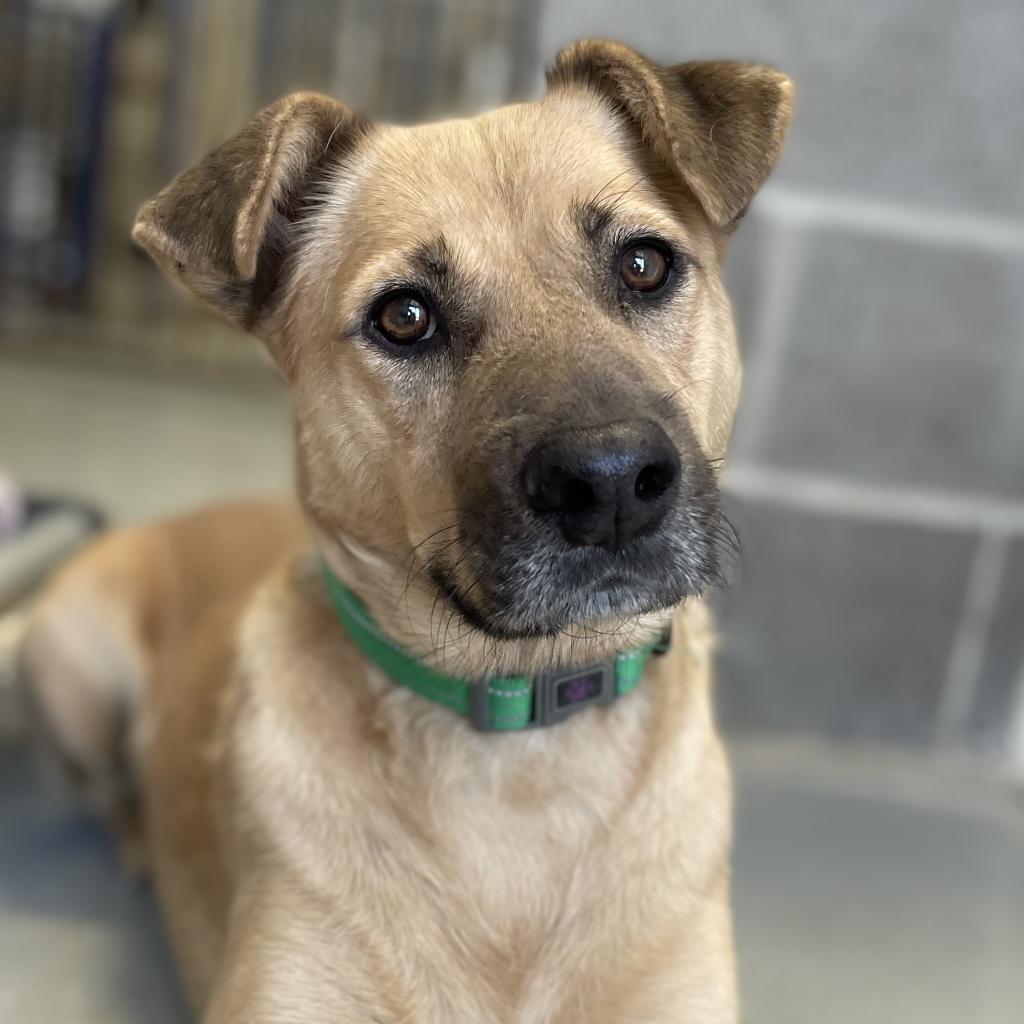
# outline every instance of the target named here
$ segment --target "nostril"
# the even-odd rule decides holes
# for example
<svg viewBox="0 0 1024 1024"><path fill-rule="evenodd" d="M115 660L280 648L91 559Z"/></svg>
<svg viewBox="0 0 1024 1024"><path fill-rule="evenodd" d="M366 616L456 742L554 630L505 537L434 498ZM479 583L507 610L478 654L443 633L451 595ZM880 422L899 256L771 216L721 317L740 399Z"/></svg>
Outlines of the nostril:
<svg viewBox="0 0 1024 1024"><path fill-rule="evenodd" d="M584 513L594 508L597 503L597 497L592 486L582 479L568 479L563 485L560 506L563 513L570 515L576 515Z"/></svg>
<svg viewBox="0 0 1024 1024"><path fill-rule="evenodd" d="M674 482L676 474L674 466L667 462L646 465L637 475L634 486L635 497L642 502L652 502L663 496L670 488Z"/></svg>
<svg viewBox="0 0 1024 1024"><path fill-rule="evenodd" d="M543 463L539 466L530 465L525 475L525 486L530 505L537 512L576 516L584 514L594 509L598 503L598 497L591 483L581 477L567 473L562 467Z"/></svg>

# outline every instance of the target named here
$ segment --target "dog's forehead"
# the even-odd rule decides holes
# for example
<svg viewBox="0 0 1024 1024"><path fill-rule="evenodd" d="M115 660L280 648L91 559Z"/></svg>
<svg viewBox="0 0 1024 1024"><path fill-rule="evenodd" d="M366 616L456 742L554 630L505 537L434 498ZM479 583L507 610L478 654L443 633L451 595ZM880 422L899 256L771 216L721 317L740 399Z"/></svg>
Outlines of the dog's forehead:
<svg viewBox="0 0 1024 1024"><path fill-rule="evenodd" d="M568 90L535 102L504 107L477 117L414 127L380 126L370 132L334 187L333 204L346 220L345 232L368 233L381 245L406 245L441 233L469 248L482 239L496 245L506 236L547 229L564 221L571 205L600 195L612 199L634 188L643 174L623 126L605 103L584 91ZM635 203L644 204L644 190L635 190Z"/></svg>

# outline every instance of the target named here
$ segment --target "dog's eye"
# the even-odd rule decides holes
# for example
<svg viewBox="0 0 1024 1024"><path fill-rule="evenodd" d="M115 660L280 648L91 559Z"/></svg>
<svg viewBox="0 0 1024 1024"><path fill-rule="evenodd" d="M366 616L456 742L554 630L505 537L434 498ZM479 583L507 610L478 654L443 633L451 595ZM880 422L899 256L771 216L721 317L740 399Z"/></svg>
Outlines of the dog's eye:
<svg viewBox="0 0 1024 1024"><path fill-rule="evenodd" d="M429 303L422 296L410 291L393 292L384 297L378 305L374 317L375 326L386 339L396 345L407 346L426 340L433 335L436 325Z"/></svg>
<svg viewBox="0 0 1024 1024"><path fill-rule="evenodd" d="M621 255L619 265L620 276L624 285L631 290L641 292L653 292L662 287L668 278L672 263L669 251L664 247L648 240L628 247Z"/></svg>

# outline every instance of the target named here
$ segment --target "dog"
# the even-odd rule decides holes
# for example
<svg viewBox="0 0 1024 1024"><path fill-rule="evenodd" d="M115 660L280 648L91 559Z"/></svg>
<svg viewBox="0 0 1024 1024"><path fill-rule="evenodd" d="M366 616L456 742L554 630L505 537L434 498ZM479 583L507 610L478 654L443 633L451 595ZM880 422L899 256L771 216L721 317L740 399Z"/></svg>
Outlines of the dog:
<svg viewBox="0 0 1024 1024"><path fill-rule="evenodd" d="M97 807L133 838L153 877L186 992L206 1024L399 1024L736 1022L738 1011L729 890L730 774L710 709L711 628L701 595L720 578L726 532L716 485L738 398L740 364L721 268L730 234L777 159L792 105L790 80L772 68L725 61L661 66L617 43L586 40L557 54L543 98L465 119L414 127L372 125L331 98L303 92L276 102L142 208L133 235L171 277L264 341L292 394L299 504L245 503L109 535L66 568L39 601L23 653L33 703Z"/></svg>

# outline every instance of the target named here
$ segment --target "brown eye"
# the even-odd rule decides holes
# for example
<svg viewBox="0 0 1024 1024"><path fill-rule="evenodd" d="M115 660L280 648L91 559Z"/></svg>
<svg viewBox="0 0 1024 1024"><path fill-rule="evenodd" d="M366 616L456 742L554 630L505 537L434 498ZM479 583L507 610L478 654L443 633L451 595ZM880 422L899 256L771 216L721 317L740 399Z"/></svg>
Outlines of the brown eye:
<svg viewBox="0 0 1024 1024"><path fill-rule="evenodd" d="M388 340L397 345L411 345L430 338L435 331L435 323L428 304L425 299L413 292L396 292L384 298L377 308L374 320L376 327Z"/></svg>
<svg viewBox="0 0 1024 1024"><path fill-rule="evenodd" d="M623 285L632 290L642 292L652 292L663 286L668 278L671 262L667 250L652 243L646 242L632 246L624 251L620 260L620 274Z"/></svg>

